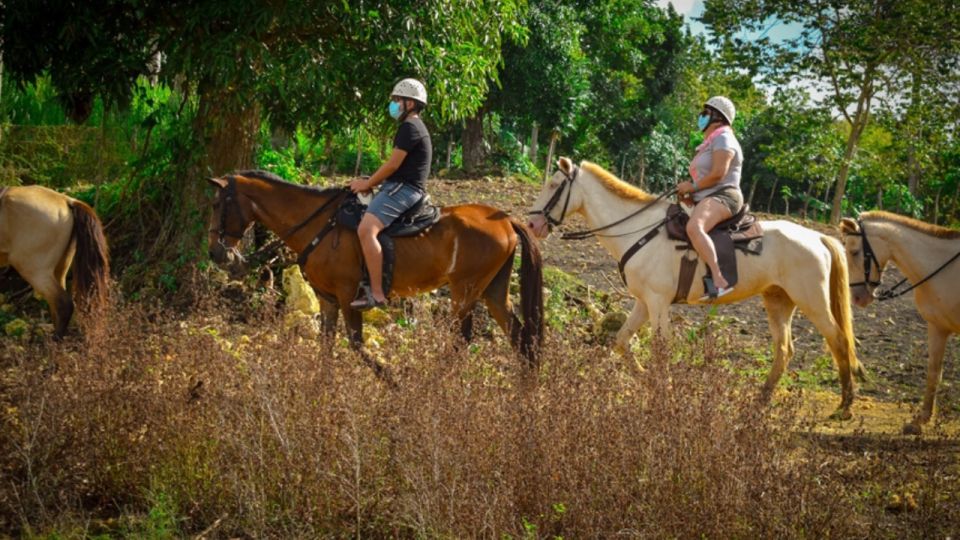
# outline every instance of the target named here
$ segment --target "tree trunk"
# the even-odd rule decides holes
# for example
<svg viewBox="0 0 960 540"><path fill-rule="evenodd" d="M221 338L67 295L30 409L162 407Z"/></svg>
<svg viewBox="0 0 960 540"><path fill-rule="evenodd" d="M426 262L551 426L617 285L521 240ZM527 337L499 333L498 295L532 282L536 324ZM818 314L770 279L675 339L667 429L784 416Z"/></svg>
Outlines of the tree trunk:
<svg viewBox="0 0 960 540"><path fill-rule="evenodd" d="M767 207L767 213L773 213L772 206L772 202L775 197L776 191L779 181L779 177L775 177L773 186L772 186L770 194L768 198Z"/></svg>
<svg viewBox="0 0 960 540"><path fill-rule="evenodd" d="M933 213L932 220L933 224L938 225L939 223L939 213L940 201L942 186L939 186L936 192L935 196Z"/></svg>
<svg viewBox="0 0 960 540"><path fill-rule="evenodd" d="M639 158L638 177L638 186L642 189L646 189L645 178L645 168L646 164L645 159L645 151L641 150Z"/></svg>
<svg viewBox="0 0 960 540"><path fill-rule="evenodd" d="M333 141L334 137L332 132L326 131L323 135L324 142L323 157L324 167L326 174L333 176L336 171L336 160L332 158L333 146Z"/></svg>
<svg viewBox="0 0 960 540"><path fill-rule="evenodd" d="M752 206L756 189L759 183L759 178L755 178L751 183L751 185L747 199L746 204Z"/></svg>
<svg viewBox="0 0 960 540"><path fill-rule="evenodd" d="M531 133L530 143L529 150L529 158L532 163L536 163L538 152L538 148L539 126L537 122L533 122Z"/></svg>
<svg viewBox="0 0 960 540"><path fill-rule="evenodd" d="M804 195L804 199L802 209L801 207L800 215L802 219L807 219L808 211L813 189L814 185L814 181L810 180L806 191Z"/></svg>
<svg viewBox="0 0 960 540"><path fill-rule="evenodd" d="M451 166L452 158L452 154L454 147L454 140L451 138L448 142L447 146L446 157L446 168L449 172Z"/></svg>
<svg viewBox="0 0 960 540"><path fill-rule="evenodd" d="M361 166L362 162L363 148L363 130L358 128L357 133L357 152L354 173L355 177L360 175Z"/></svg>
<svg viewBox="0 0 960 540"><path fill-rule="evenodd" d="M484 160L485 154L483 146L483 113L481 110L477 115L466 120L462 136L462 158L464 170L470 173L474 173L479 170Z"/></svg>
<svg viewBox="0 0 960 540"><path fill-rule="evenodd" d="M560 133L556 130L552 130L550 138L550 142L548 150L548 154L546 159L545 172L545 181L550 178L552 171L552 166L553 156L556 144L559 139Z"/></svg>
<svg viewBox="0 0 960 540"><path fill-rule="evenodd" d="M837 176L830 219L830 224L837 225L842 217L842 205L845 195L845 189L851 164L858 147L859 140L869 120L869 111L873 93L873 80L872 76L875 71L875 66L867 66L863 78L864 82L861 86L856 111L851 123L851 131L848 137L843 158Z"/></svg>

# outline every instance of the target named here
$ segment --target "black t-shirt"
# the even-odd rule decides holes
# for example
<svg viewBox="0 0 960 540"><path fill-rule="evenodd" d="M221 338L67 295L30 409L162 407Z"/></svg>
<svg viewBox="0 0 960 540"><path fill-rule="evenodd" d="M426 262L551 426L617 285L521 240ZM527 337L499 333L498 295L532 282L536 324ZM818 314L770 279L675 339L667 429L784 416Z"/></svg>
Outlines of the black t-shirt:
<svg viewBox="0 0 960 540"><path fill-rule="evenodd" d="M412 185L424 192L427 178L429 174L432 157L432 146L429 133L424 123L419 117L405 119L399 127L394 140L394 147L406 151L407 155L399 167L387 180L392 181L398 181Z"/></svg>

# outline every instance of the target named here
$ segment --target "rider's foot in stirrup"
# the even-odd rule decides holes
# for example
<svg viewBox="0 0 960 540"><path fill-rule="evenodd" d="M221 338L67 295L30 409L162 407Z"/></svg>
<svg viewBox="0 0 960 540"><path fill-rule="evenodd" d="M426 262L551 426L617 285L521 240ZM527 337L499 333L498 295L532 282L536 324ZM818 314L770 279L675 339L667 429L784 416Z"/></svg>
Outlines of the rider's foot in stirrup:
<svg viewBox="0 0 960 540"><path fill-rule="evenodd" d="M713 279L709 277L704 277L703 279L705 291L706 294L699 298L698 302L706 302L715 300L732 292L733 288L728 285L726 281L721 278L723 285L719 286L715 285Z"/></svg>
<svg viewBox="0 0 960 540"><path fill-rule="evenodd" d="M350 303L350 308L357 310L364 311L372 308L385 306L387 304L387 300L384 296L382 299L377 299L369 289L362 289L362 294L356 299Z"/></svg>

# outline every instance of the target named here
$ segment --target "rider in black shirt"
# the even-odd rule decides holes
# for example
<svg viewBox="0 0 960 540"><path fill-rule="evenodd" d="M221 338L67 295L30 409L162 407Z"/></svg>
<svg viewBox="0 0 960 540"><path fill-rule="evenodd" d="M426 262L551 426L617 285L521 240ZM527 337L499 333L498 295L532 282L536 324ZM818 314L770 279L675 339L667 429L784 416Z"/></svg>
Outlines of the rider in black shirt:
<svg viewBox="0 0 960 540"><path fill-rule="evenodd" d="M350 182L350 189L356 193L366 192L383 183L378 192L369 205L361 221L358 231L364 257L370 278L370 293L351 303L351 308L366 309L385 304L386 300L382 285L382 251L377 235L424 196L426 180L429 174L432 155L432 147L429 132L419 115L427 102L427 94L424 85L416 79L404 79L394 86L388 113L401 123L394 138L394 146L391 157L367 179L356 179Z"/></svg>

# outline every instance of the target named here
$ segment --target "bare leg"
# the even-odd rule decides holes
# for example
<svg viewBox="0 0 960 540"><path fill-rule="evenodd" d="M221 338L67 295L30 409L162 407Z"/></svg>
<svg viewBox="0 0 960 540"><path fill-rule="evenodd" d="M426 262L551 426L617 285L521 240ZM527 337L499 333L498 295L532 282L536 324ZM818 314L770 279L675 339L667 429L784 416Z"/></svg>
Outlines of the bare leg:
<svg viewBox="0 0 960 540"><path fill-rule="evenodd" d="M375 301L380 302L386 301L382 283L382 248L376 236L383 230L384 225L380 219L374 215L367 213L363 217L358 229L358 233L360 240L364 257L370 278L371 293Z"/></svg>
<svg viewBox="0 0 960 540"><path fill-rule="evenodd" d="M715 284L719 288L726 288L728 283L721 273L719 267L715 247L708 234L716 225L732 216L728 208L719 201L712 198L708 198L697 203L686 226L686 230L692 244L699 256L709 267Z"/></svg>
<svg viewBox="0 0 960 540"><path fill-rule="evenodd" d="M937 389L942 378L943 363L946 341L951 333L928 322L928 364L926 386L922 407L919 413L907 424L903 428L904 434L921 434L921 425L929 422L933 415Z"/></svg>

